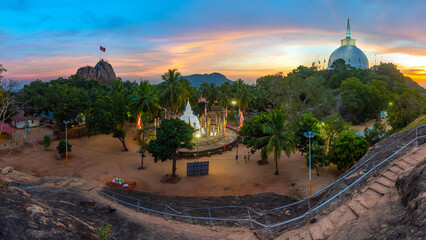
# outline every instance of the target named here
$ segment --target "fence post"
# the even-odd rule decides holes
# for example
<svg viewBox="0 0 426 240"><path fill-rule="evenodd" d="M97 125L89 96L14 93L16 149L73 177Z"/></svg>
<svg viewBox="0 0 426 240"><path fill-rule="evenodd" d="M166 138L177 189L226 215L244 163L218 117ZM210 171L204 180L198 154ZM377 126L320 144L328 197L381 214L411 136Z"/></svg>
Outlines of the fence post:
<svg viewBox="0 0 426 240"><path fill-rule="evenodd" d="M311 214L311 218L310 223L315 223L316 221L316 219L313 215L310 205L310 199L308 199L307 203L308 201L308 206L310 214Z"/></svg>
<svg viewBox="0 0 426 240"><path fill-rule="evenodd" d="M210 223L213 224L212 222L212 218L210 208L208 208L209 215L210 219Z"/></svg>
<svg viewBox="0 0 426 240"><path fill-rule="evenodd" d="M418 127L416 127L416 147L418 147Z"/></svg>
<svg viewBox="0 0 426 240"><path fill-rule="evenodd" d="M375 177L379 176L377 174L376 164L375 163L374 156L372 157L374 172L374 177Z"/></svg>
<svg viewBox="0 0 426 240"><path fill-rule="evenodd" d="M252 220L251 217L249 208L247 207L248 216L250 221L251 228L253 228Z"/></svg>
<svg viewBox="0 0 426 240"><path fill-rule="evenodd" d="M266 217L267 213L264 213L265 223L266 221L267 227L272 238L272 235L273 237L271 230L269 226L269 221L268 223L267 216Z"/></svg>
<svg viewBox="0 0 426 240"><path fill-rule="evenodd" d="M137 212L139 212L140 202L138 198L137 203Z"/></svg>

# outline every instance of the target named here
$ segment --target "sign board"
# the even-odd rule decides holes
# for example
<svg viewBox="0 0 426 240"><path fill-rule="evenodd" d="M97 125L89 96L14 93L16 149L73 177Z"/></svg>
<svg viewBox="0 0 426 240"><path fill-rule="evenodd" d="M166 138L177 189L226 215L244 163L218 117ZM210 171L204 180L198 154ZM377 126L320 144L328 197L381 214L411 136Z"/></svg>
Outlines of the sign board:
<svg viewBox="0 0 426 240"><path fill-rule="evenodd" d="M203 175L207 175L209 170L209 161L206 161L202 162L198 162L200 163L195 162L191 162L187 163L187 176L194 176Z"/></svg>

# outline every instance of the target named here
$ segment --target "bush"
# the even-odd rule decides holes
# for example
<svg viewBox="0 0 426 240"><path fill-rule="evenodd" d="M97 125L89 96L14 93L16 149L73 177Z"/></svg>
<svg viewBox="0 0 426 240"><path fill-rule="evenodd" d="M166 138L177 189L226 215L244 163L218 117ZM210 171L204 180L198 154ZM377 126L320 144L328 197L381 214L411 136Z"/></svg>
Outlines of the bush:
<svg viewBox="0 0 426 240"><path fill-rule="evenodd" d="M367 149L368 142L363 137L355 135L353 131L347 130L348 131L343 131L339 134L338 138L334 140L331 146L330 151L328 155L331 163L335 164L339 170L345 170L349 168L364 155Z"/></svg>
<svg viewBox="0 0 426 240"><path fill-rule="evenodd" d="M43 143L46 149L50 146L51 142L51 138L49 136L45 135L44 138Z"/></svg>
<svg viewBox="0 0 426 240"><path fill-rule="evenodd" d="M68 152L71 152L72 150L72 145L68 142L67 144L65 140L60 140L58 145L57 148L58 153L62 156L61 157L65 156L66 150L66 144L68 145L67 148Z"/></svg>

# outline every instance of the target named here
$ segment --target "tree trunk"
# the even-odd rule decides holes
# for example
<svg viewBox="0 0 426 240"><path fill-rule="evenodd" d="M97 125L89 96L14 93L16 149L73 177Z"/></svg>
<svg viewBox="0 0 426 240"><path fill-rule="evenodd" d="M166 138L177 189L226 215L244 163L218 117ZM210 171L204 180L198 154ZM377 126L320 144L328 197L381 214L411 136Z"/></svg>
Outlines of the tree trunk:
<svg viewBox="0 0 426 240"><path fill-rule="evenodd" d="M176 176L176 168L177 154L173 159L172 172L171 181L173 182L175 180Z"/></svg>
<svg viewBox="0 0 426 240"><path fill-rule="evenodd" d="M119 138L119 139L121 142L123 146L123 151L128 151L127 146L126 148L125 138L126 137L122 138Z"/></svg>
<svg viewBox="0 0 426 240"><path fill-rule="evenodd" d="M275 175L279 175L278 166L278 162L276 156L276 154L274 154L274 160L276 164L276 168Z"/></svg>
<svg viewBox="0 0 426 240"><path fill-rule="evenodd" d="M141 155L141 164L139 168L140 169L145 169L143 165L144 157L143 158L144 152L143 148L144 144L144 136L145 136L144 132L145 134L144 130L142 133L142 137L141 150L140 149Z"/></svg>
<svg viewBox="0 0 426 240"><path fill-rule="evenodd" d="M317 165L316 168L317 175L319 178L319 170Z"/></svg>

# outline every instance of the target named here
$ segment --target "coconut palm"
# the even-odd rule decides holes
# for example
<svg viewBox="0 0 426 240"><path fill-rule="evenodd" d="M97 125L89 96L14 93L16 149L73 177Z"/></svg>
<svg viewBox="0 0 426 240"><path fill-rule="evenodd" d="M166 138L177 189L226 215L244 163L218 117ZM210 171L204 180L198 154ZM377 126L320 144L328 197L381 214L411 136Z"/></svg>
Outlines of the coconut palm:
<svg viewBox="0 0 426 240"><path fill-rule="evenodd" d="M240 108L244 111L248 108L252 100L252 91L251 87L247 84L241 84L241 85L237 90L237 94L238 104Z"/></svg>
<svg viewBox="0 0 426 240"><path fill-rule="evenodd" d="M135 115L144 114L148 115L149 118L156 114L158 109L160 108L159 101L157 94L153 86L147 81L141 81L139 85L134 94L129 96L130 104L130 109Z"/></svg>
<svg viewBox="0 0 426 240"><path fill-rule="evenodd" d="M225 108L230 105L232 97L231 88L231 86L229 82L225 82L220 86L218 88L218 98L219 104L220 106Z"/></svg>
<svg viewBox="0 0 426 240"><path fill-rule="evenodd" d="M278 168L278 161L281 156L281 152L284 151L289 158L291 153L296 151L296 144L297 142L295 136L290 129L290 125L285 123L287 117L282 111L278 110L272 110L267 116L267 120L262 127L262 131L265 136L259 139L261 142L266 143L265 149L267 154L274 153L274 160L276 167L275 175L279 175Z"/></svg>
<svg viewBox="0 0 426 240"><path fill-rule="evenodd" d="M181 74L175 69L169 69L162 77L163 81L158 85L159 93L159 97L161 105L167 109L169 115L171 111L172 112L176 112L180 107L185 99L184 98L188 95L185 88L184 88L180 79Z"/></svg>

